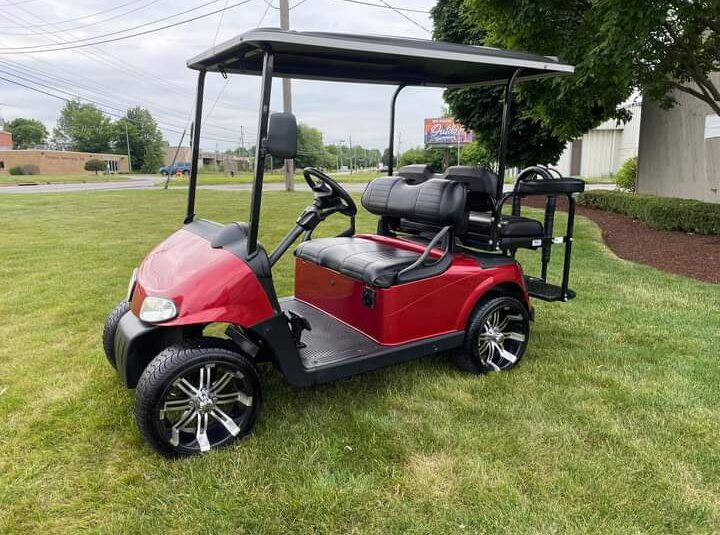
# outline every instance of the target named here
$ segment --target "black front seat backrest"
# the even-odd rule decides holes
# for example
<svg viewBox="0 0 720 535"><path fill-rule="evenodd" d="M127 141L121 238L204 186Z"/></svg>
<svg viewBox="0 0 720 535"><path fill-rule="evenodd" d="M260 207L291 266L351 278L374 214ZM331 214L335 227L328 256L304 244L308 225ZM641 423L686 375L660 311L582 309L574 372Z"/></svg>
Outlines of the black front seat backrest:
<svg viewBox="0 0 720 535"><path fill-rule="evenodd" d="M444 179L460 182L466 185L468 198L468 207L471 211L484 212L493 210L497 189L498 178L492 171L478 167L470 166L452 166L447 168L443 176Z"/></svg>
<svg viewBox="0 0 720 535"><path fill-rule="evenodd" d="M466 206L466 191L464 183L441 179L431 179L419 184L411 184L404 177L383 177L369 183L362 197L362 204L369 212L398 223L402 220L427 224L441 227L450 226L458 233L463 233L467 226L468 216Z"/></svg>

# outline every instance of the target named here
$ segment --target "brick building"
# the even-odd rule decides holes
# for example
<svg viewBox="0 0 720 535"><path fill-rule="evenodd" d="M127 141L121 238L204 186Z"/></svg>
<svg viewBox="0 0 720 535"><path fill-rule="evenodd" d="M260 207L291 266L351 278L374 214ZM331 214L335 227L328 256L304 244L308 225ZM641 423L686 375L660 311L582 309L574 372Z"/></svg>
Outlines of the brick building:
<svg viewBox="0 0 720 535"><path fill-rule="evenodd" d="M6 132L0 129L0 150L11 150L13 146L12 135L10 132Z"/></svg>
<svg viewBox="0 0 720 535"><path fill-rule="evenodd" d="M128 161L126 155L77 152L46 150L2 150L0 154L0 175L7 175L12 167L20 165L36 165L41 175L95 174L84 170L85 163L91 159L98 159L106 162L107 173L128 173Z"/></svg>

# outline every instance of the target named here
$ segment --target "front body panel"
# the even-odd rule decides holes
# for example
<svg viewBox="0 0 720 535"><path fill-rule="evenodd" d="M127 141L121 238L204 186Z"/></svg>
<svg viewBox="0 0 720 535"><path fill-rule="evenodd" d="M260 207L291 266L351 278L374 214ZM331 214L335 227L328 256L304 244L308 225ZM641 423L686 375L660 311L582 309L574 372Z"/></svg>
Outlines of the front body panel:
<svg viewBox="0 0 720 535"><path fill-rule="evenodd" d="M169 237L149 254L139 268L136 287L132 299L132 312L139 317L140 308L146 296L155 296L173 299L179 311L177 318L160 324L166 326L205 324L216 322L231 323L246 327L265 321L275 313L266 292L253 271L246 262L225 249L212 247L207 239L194 233L181 229Z"/></svg>

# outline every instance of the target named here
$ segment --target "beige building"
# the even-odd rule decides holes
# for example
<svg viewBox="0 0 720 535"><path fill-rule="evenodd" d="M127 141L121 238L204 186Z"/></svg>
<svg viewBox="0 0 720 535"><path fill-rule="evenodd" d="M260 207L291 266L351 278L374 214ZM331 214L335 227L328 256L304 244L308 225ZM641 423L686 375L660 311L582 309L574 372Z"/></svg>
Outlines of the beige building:
<svg viewBox="0 0 720 535"><path fill-rule="evenodd" d="M39 173L43 175L86 174L90 175L95 173L84 170L85 163L91 159L98 159L106 162L107 173L128 173L128 160L126 155L92 153L48 150L7 150L0 152L0 175L7 175L12 167L26 165L33 165L38 167Z"/></svg>
<svg viewBox="0 0 720 535"><path fill-rule="evenodd" d="M166 146L164 149L164 165L171 165L176 154L177 153L176 163L187 163L191 162L192 156L192 149L189 147L180 147L178 150L178 146Z"/></svg>
<svg viewBox="0 0 720 535"><path fill-rule="evenodd" d="M676 92L677 106L670 110L664 110L652 102L644 103L641 127L637 192L699 200L720 203L720 119L706 103L683 92ZM720 84L720 72L711 76L715 84Z"/></svg>
<svg viewBox="0 0 720 535"><path fill-rule="evenodd" d="M604 122L578 139L568 143L555 167L565 176L600 177L610 177L616 173L625 161L637 155L639 143L641 119L641 106L639 100L635 98L624 106L632 115L631 119L626 123L610 120Z"/></svg>
<svg viewBox="0 0 720 535"><path fill-rule="evenodd" d="M199 168L207 168L213 171L218 171L223 170L225 174L234 173L251 170L251 158L235 156L219 152L211 151L200 151ZM192 149L189 147L177 147L165 146L164 165L171 165L175 157L176 164L187 163L191 162L192 158Z"/></svg>

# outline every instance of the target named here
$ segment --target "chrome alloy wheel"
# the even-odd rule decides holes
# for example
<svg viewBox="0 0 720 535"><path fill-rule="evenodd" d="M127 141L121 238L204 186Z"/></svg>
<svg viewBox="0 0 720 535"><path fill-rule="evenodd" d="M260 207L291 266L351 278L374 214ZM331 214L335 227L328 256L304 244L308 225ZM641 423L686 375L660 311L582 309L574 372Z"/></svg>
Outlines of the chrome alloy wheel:
<svg viewBox="0 0 720 535"><path fill-rule="evenodd" d="M235 369L226 362L206 362L184 372L172 382L158 404L158 417L160 425L166 435L167 442L174 447L203 453L233 440L246 426L253 413L254 393L253 385L240 370Z"/></svg>
<svg viewBox="0 0 720 535"><path fill-rule="evenodd" d="M504 304L488 314L485 321L482 325L478 339L478 357L483 365L492 370L501 371L512 367L521 357L528 334L528 325L524 317L510 306Z"/></svg>

